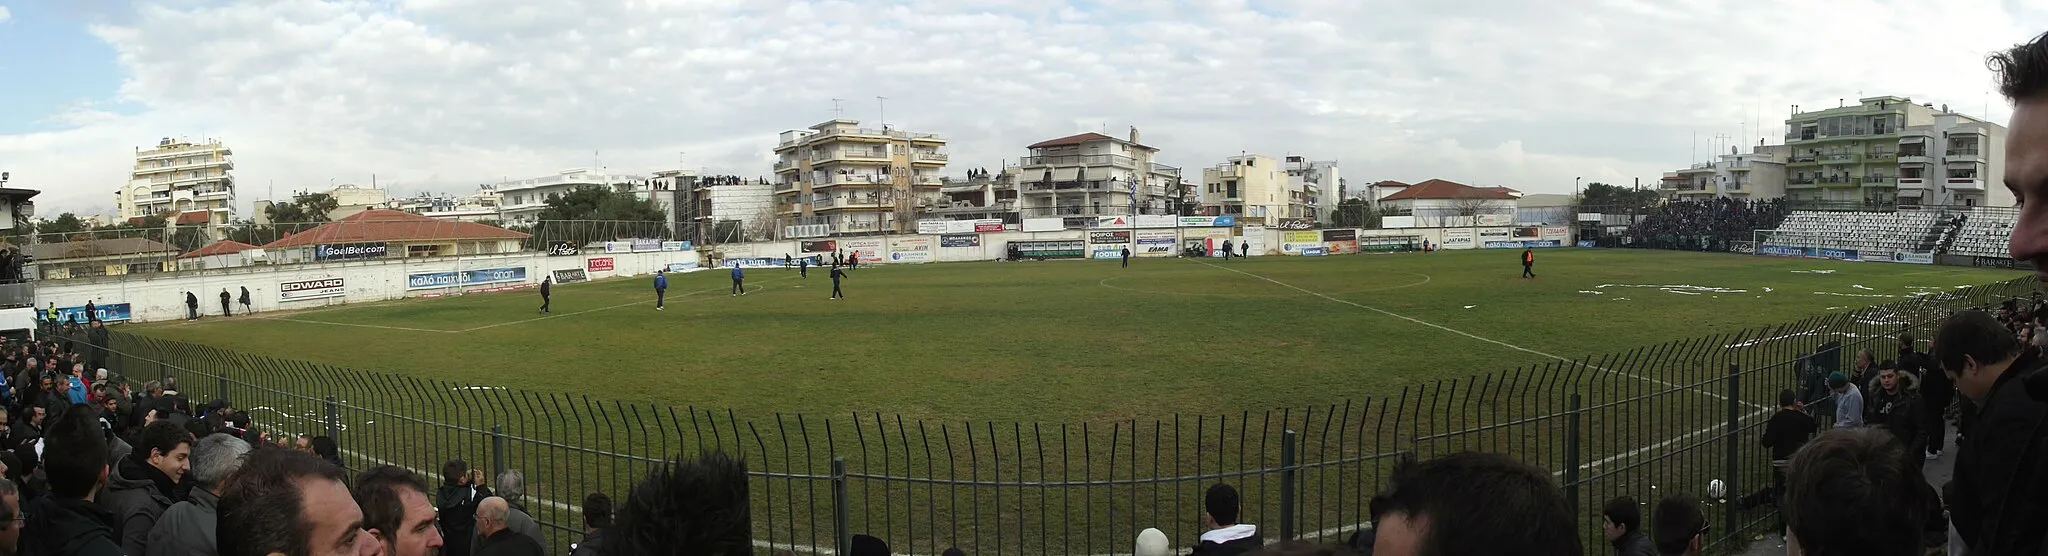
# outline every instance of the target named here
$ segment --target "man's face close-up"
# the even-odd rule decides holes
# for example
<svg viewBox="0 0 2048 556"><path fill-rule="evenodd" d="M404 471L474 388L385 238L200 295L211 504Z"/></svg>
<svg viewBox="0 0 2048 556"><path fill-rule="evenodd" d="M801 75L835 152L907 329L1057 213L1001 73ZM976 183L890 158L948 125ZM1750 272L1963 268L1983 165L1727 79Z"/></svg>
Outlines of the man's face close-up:
<svg viewBox="0 0 2048 556"><path fill-rule="evenodd" d="M2019 215L2014 225L2008 254L2014 259L2034 263L2038 277L2048 277L2048 100L2019 101L2010 120L2005 153L2006 161L2005 185L2014 195L2019 204ZM2048 278L2041 282L2048 285Z"/></svg>

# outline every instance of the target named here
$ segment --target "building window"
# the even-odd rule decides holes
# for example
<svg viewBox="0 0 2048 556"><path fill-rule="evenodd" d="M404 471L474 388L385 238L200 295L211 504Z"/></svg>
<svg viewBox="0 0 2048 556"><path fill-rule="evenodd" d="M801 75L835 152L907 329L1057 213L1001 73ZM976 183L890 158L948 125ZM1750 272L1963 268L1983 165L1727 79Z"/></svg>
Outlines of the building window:
<svg viewBox="0 0 2048 556"><path fill-rule="evenodd" d="M162 267L160 263L132 263L126 265L128 274L150 274L162 272Z"/></svg>

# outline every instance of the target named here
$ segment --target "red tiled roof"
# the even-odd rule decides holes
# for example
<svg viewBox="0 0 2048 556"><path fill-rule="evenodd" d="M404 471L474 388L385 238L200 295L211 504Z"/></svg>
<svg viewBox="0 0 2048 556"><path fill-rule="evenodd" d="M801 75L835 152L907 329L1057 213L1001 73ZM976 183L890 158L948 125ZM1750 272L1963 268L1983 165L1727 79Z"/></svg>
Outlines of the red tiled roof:
<svg viewBox="0 0 2048 556"><path fill-rule="evenodd" d="M239 253L243 251L260 248L254 245L231 240L222 240L193 251L177 257L181 259L218 255Z"/></svg>
<svg viewBox="0 0 2048 556"><path fill-rule="evenodd" d="M1382 199L1386 201L1420 199L1475 199L1512 200L1516 198L1507 188L1501 187L1479 188L1439 179L1430 179L1405 188L1401 191Z"/></svg>
<svg viewBox="0 0 2048 556"><path fill-rule="evenodd" d="M453 240L527 239L531 235L479 223L444 221L406 212L387 210L369 210L296 234L288 236L263 246L268 249L330 244L369 242L415 242Z"/></svg>
<svg viewBox="0 0 2048 556"><path fill-rule="evenodd" d="M1112 137L1093 132L1080 134L1041 142L1026 147L1032 149L1048 147L1077 145L1097 141L1120 141Z"/></svg>
<svg viewBox="0 0 2048 556"><path fill-rule="evenodd" d="M204 224L210 221L210 213L207 211L186 211L178 214L175 218L174 225L189 225Z"/></svg>
<svg viewBox="0 0 2048 556"><path fill-rule="evenodd" d="M1409 187L1411 184L1390 180L1384 180L1371 184L1371 186L1386 188L1390 187L1395 188L1402 188Z"/></svg>

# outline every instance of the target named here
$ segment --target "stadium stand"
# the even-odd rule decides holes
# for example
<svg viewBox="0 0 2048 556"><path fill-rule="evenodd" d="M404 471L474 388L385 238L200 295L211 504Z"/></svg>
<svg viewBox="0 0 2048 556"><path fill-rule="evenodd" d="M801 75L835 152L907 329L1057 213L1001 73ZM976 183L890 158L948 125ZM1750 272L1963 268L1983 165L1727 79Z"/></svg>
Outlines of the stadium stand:
<svg viewBox="0 0 2048 556"><path fill-rule="evenodd" d="M1866 212L1856 211L1793 211L1777 229L1766 234L1765 241L1797 246L1855 250L1861 253L1886 254L1903 251L1930 252L1942 243L1943 230L1949 229L1955 217L1936 211Z"/></svg>
<svg viewBox="0 0 2048 556"><path fill-rule="evenodd" d="M1947 253L1955 255L1995 257L2008 256L2008 243L2014 224L2014 218L2010 211L1977 209L1963 216L1959 225L1954 228L1952 237L1948 242Z"/></svg>

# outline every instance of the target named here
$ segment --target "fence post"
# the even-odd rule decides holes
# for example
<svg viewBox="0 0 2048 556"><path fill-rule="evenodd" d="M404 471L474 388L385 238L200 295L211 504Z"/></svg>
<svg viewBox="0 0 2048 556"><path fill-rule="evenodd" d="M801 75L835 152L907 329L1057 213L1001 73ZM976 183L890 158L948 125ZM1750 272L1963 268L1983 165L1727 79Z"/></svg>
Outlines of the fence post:
<svg viewBox="0 0 2048 556"><path fill-rule="evenodd" d="M1740 370L1738 364L1729 364L1727 403L1727 414L1725 448L1724 497L1740 492L1739 469L1739 438L1741 410ZM1728 523L1728 528L1724 533L1724 538L1731 538L1736 534L1739 517L1738 504L1723 504L1725 510L1724 523Z"/></svg>
<svg viewBox="0 0 2048 556"><path fill-rule="evenodd" d="M501 475L507 470L506 457L506 438L503 432L502 425L493 425L491 429L492 443L492 458L494 471L493 476Z"/></svg>
<svg viewBox="0 0 2048 556"><path fill-rule="evenodd" d="M1573 393L1569 400L1565 437L1564 468L1563 484L1566 501L1573 515L1579 515L1579 491L1581 456L1582 393Z"/></svg>
<svg viewBox="0 0 2048 556"><path fill-rule="evenodd" d="M223 371L217 380L217 395L218 399L233 400L229 395L229 380Z"/></svg>
<svg viewBox="0 0 2048 556"><path fill-rule="evenodd" d="M1281 542L1296 539L1295 493L1297 483L1296 456L1297 432L1292 430L1283 430L1282 436L1280 502L1282 507L1280 512Z"/></svg>
<svg viewBox="0 0 2048 556"><path fill-rule="evenodd" d="M832 496L834 511L834 528L836 554L847 554L851 549L850 512L850 504L847 493L846 464L844 456L834 457L831 468Z"/></svg>
<svg viewBox="0 0 2048 556"><path fill-rule="evenodd" d="M326 424L327 434L338 446L341 440L340 429L340 422L337 398L332 395L328 395L325 400L326 410Z"/></svg>

